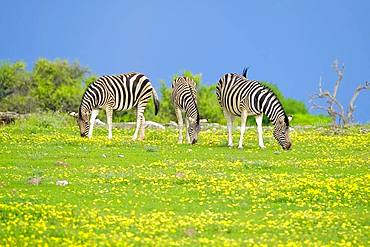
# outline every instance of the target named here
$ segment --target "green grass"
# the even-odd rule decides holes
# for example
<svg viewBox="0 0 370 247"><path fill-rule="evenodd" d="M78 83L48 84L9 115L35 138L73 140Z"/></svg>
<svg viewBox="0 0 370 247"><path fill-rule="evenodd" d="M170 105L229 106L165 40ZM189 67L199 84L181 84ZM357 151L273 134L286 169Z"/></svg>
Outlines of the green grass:
<svg viewBox="0 0 370 247"><path fill-rule="evenodd" d="M244 150L226 147L226 131L202 131L198 145L178 145L176 130L147 130L145 142L131 142L132 130L113 130L113 141L107 141L107 130L98 127L91 140L79 138L78 127L65 115L59 120L52 114L34 116L13 125L0 127L0 245L48 244L53 245L133 245L180 246L209 245L213 246L238 245L364 245L370 245L369 211L370 179L369 167L370 135L370 126L357 126L334 134L327 128L296 129L291 135L293 146L292 151L283 151L272 137L271 130L265 130L266 149L259 149L255 130L247 130ZM37 185L29 184L30 178L41 178L41 183ZM68 186L56 186L57 180L68 180ZM238 135L236 131L233 143L237 142Z"/></svg>

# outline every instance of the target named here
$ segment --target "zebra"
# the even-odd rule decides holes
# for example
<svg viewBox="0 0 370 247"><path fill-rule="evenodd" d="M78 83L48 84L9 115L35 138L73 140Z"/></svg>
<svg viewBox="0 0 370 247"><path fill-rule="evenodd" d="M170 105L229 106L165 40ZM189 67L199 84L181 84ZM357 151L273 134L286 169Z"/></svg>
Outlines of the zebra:
<svg viewBox="0 0 370 247"><path fill-rule="evenodd" d="M112 139L112 118L113 110L120 111L126 111L136 107L136 114L137 118L136 123L136 129L132 138L135 141L138 137L140 131L139 140L144 139L145 131L145 122L144 111L151 96L153 95L155 108L155 115L157 115L159 108L159 103L158 96L155 90L152 86L149 79L144 74L133 72L117 75L108 75L99 77L96 81L89 85L84 94L79 108L78 117L78 123L80 130L81 137L85 137L92 138L94 123L100 109L105 109L107 118L108 134L108 139ZM90 123L89 120L89 115L91 114Z"/></svg>
<svg viewBox="0 0 370 247"><path fill-rule="evenodd" d="M177 117L179 134L178 143L182 143L183 138L182 133L183 125L182 112L185 112L186 136L188 143L195 144L198 138L198 134L200 131L200 120L198 108L197 103L196 90L196 86L195 82L191 79L187 77L179 77L174 79L172 83L172 92L171 99L173 104L175 108L175 112Z"/></svg>
<svg viewBox="0 0 370 247"><path fill-rule="evenodd" d="M283 149L287 150L291 148L292 143L289 136L289 122L291 119L285 112L281 103L273 91L262 85L259 81L247 79L247 72L248 68L245 68L242 75L234 73L229 73L222 76L218 82L216 88L216 93L218 101L222 108L226 119L227 119L228 139L228 146L233 147L232 134L232 129L233 121L235 116L241 116L241 121L240 138L238 148L242 148L247 116L255 116L257 127L259 147L265 148L262 135L262 123L263 115L264 113L274 125L273 135Z"/></svg>

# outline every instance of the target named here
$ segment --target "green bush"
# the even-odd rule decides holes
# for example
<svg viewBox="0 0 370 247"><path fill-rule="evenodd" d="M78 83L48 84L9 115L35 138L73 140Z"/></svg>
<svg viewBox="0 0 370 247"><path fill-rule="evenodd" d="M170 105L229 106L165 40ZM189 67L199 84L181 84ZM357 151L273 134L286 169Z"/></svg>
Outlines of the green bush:
<svg viewBox="0 0 370 247"><path fill-rule="evenodd" d="M26 64L19 61L13 64L6 62L0 63L0 111L14 111L22 113L35 111L36 107L36 103L33 98L30 94L30 90L35 86L31 78L31 74L26 69Z"/></svg>
<svg viewBox="0 0 370 247"><path fill-rule="evenodd" d="M21 113L27 113L39 111L39 110L46 111L50 110L55 111L76 111L80 103L83 92L83 85L87 79L88 70L82 67L77 63L70 64L66 61L59 60L51 61L44 59L39 59L34 66L33 70L30 72L26 70L26 64L22 62L17 62L13 64L5 63L0 63L0 111L15 111Z"/></svg>
<svg viewBox="0 0 370 247"><path fill-rule="evenodd" d="M6 62L0 63L0 111L15 111L21 113L26 113L42 111L58 111L62 112L73 111L77 111L83 94L88 85L96 80L96 76L90 76L87 68L82 67L77 63L69 63L64 60L59 60L51 61L44 59L39 59L35 64L32 71L27 71L25 63L19 61L13 64ZM216 96L215 91L216 84L209 86L203 83L201 74L194 74L189 71L184 71L182 75L192 78L196 83L198 92L197 96L200 118L206 119L210 122L214 122L227 124ZM306 124L325 123L329 122L328 118L323 116L314 116L310 115L304 103L300 101L290 98L285 98L276 85L264 82L262 84L268 87L277 95L288 115L292 114L296 116L293 123L300 124ZM149 120L163 123L171 121L177 121L174 109L171 100L171 82L167 83L161 80L160 89L157 91L161 98L159 115L155 116L153 100L151 99L145 112L146 119ZM114 121L136 121L136 114L134 110L126 112L114 112ZM248 125L255 125L254 117L248 117ZM104 111L101 111L100 119L105 117ZM264 117L264 123L268 124L268 120ZM174 79L180 74L175 74L172 79Z"/></svg>
<svg viewBox="0 0 370 247"><path fill-rule="evenodd" d="M40 110L65 111L75 111L78 109L83 92L83 83L88 71L86 68L83 68L77 63L70 64L66 61L57 60L53 62L43 59L39 59L35 65L32 72L32 77L36 87L32 90L31 94L37 99Z"/></svg>

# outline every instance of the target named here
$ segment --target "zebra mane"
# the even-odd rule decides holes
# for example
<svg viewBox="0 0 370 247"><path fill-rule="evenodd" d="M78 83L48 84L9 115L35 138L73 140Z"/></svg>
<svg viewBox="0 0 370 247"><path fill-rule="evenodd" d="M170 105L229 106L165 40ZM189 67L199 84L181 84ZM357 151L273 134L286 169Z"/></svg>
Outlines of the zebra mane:
<svg viewBox="0 0 370 247"><path fill-rule="evenodd" d="M191 91L191 95L195 104L196 104L196 107L198 104L196 94L196 84L194 80L192 79L191 78L183 77L185 80L189 81L190 78L190 80L190 81L193 85L194 87L194 91L193 88L192 89L188 83L187 86L188 86L190 91ZM196 108L197 114L196 121L199 126L200 121L200 117L198 108L197 106Z"/></svg>
<svg viewBox="0 0 370 247"><path fill-rule="evenodd" d="M269 91L268 92L272 93L275 97L279 104L280 104L284 114L284 121L287 127L289 127L289 120L284 108L283 109L283 105L280 100L277 96L277 94L270 88L266 85L259 84L265 89Z"/></svg>
<svg viewBox="0 0 370 247"><path fill-rule="evenodd" d="M81 106L83 105L80 105L78 112L79 119L80 118L82 118L82 111Z"/></svg>

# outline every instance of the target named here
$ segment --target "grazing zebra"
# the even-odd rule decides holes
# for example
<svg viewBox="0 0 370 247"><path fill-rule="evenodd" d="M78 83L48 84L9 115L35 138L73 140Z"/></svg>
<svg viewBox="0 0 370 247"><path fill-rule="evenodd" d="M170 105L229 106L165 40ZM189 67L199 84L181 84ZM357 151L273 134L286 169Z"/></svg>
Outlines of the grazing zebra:
<svg viewBox="0 0 370 247"><path fill-rule="evenodd" d="M290 119L286 114L280 102L275 94L268 88L262 85L258 81L247 79L247 69L244 69L243 76L235 73L229 73L222 76L217 85L216 92L218 99L227 120L228 136L228 145L233 147L232 134L232 127L234 116L241 116L241 130L238 148L242 148L243 144L243 137L245 130L247 116L255 116L257 127L259 146L265 148L262 135L262 124L263 114L265 114L274 125L274 130L273 135L283 149L290 149L292 143L289 137L289 123Z"/></svg>
<svg viewBox="0 0 370 247"><path fill-rule="evenodd" d="M80 129L80 133L82 137L88 136L90 139L92 136L94 123L100 109L105 109L107 117L108 133L108 138L112 139L112 116L113 110L124 111L136 108L137 121L136 122L136 129L132 139L136 140L140 130L140 139L144 139L145 129L145 121L144 112L147 104L151 96L153 95L155 107L155 114L157 114L159 109L159 103L157 94L147 77L140 73L131 72L131 73L109 76L105 76L99 77L96 81L89 85L84 94L82 100L79 110L78 119L78 124ZM91 113L90 124L89 121L89 116Z"/></svg>
<svg viewBox="0 0 370 247"><path fill-rule="evenodd" d="M179 137L178 142L182 144L182 133L183 125L182 112L185 112L186 136L188 143L194 144L197 142L198 134L200 130L200 126L199 113L197 105L196 89L196 85L194 81L187 77L177 77L172 83L172 87L173 89L171 98L173 103L178 121Z"/></svg>

